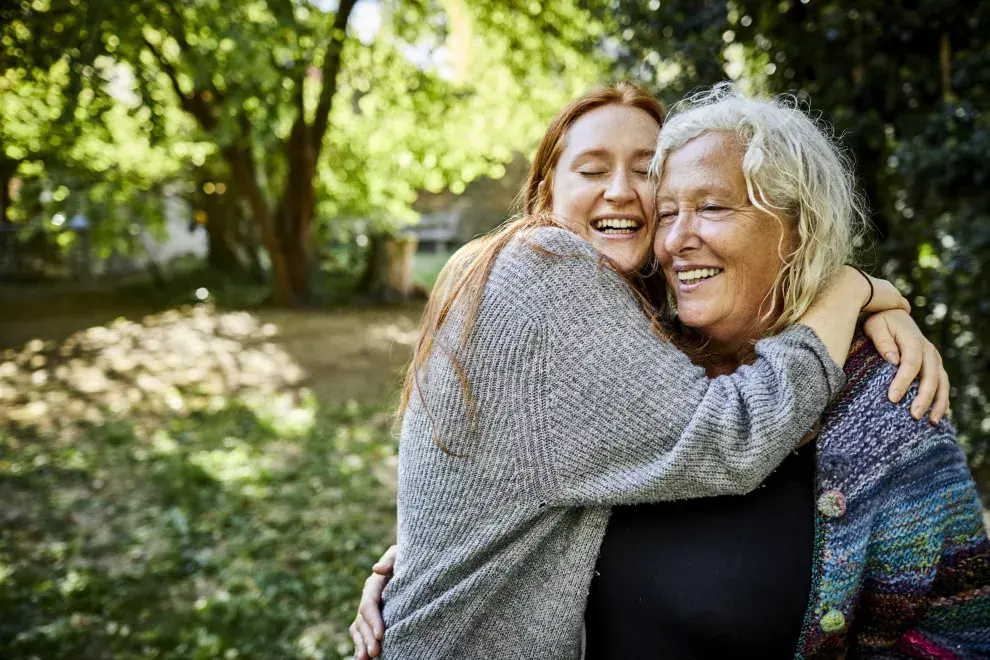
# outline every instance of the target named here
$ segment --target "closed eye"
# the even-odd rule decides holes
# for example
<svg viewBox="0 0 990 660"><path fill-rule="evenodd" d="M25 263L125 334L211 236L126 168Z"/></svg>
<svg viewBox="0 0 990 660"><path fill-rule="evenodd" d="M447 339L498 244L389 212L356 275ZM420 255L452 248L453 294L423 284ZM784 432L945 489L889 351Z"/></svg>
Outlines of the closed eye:
<svg viewBox="0 0 990 660"><path fill-rule="evenodd" d="M581 176L588 177L596 177L605 175L607 173L604 171L580 171L578 172Z"/></svg>

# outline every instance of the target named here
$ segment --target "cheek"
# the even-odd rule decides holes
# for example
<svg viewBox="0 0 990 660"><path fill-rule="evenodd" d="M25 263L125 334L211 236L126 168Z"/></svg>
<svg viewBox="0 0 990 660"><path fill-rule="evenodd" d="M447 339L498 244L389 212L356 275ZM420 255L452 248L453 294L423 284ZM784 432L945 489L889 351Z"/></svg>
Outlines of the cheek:
<svg viewBox="0 0 990 660"><path fill-rule="evenodd" d="M655 218L656 187L644 178L636 187L638 196L641 201L643 211L647 218L652 222Z"/></svg>
<svg viewBox="0 0 990 660"><path fill-rule="evenodd" d="M755 236L740 235L734 240L721 240L722 249L716 252L732 272L728 282L732 289L733 295L742 299L736 301L750 307L761 305L765 297L771 290L782 263L778 249L780 236L778 232L760 232Z"/></svg>
<svg viewBox="0 0 990 660"><path fill-rule="evenodd" d="M553 192L553 206L555 210L562 210L566 209L575 210L587 205L587 200L592 197L594 193L588 181L579 176L572 173L566 172L555 177Z"/></svg>
<svg viewBox="0 0 990 660"><path fill-rule="evenodd" d="M653 238L653 248L654 256L661 265L665 267L672 263L672 259L671 255L666 249L666 237L669 230L665 227L661 227L657 226Z"/></svg>
<svg viewBox="0 0 990 660"><path fill-rule="evenodd" d="M562 213L568 201L567 189L566 182L562 181L561 174L556 174L554 177L550 201L550 210L555 213Z"/></svg>
<svg viewBox="0 0 990 660"><path fill-rule="evenodd" d="M595 203L596 192L593 186L579 177L572 175L565 175L555 181L551 210L566 224L583 235L587 228L587 222Z"/></svg>

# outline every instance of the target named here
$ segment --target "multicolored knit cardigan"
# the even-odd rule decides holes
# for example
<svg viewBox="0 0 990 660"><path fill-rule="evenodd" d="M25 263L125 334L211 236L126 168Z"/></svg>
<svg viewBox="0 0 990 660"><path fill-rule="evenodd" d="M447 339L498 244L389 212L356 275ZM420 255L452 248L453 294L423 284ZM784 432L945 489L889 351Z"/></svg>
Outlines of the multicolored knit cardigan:
<svg viewBox="0 0 990 660"><path fill-rule="evenodd" d="M959 658L990 657L990 547L975 486L950 424L912 420L908 408L911 392L899 406L888 403L885 393L896 369L884 362L870 344L859 338L846 364L847 387L824 415L818 441L816 547L811 598L796 658L818 659L852 657L913 658Z"/></svg>

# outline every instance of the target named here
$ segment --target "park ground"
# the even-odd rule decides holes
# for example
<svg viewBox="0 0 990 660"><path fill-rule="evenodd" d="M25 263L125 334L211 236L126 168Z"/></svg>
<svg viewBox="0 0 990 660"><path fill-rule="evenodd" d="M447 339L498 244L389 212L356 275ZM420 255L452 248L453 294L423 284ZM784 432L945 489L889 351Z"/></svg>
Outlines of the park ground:
<svg viewBox="0 0 990 660"><path fill-rule="evenodd" d="M154 310L140 302L103 304L112 297L75 291L68 296L7 298L0 333L0 606L0 658L343 658L352 652L347 630L368 568L394 538L394 505L397 444L393 414L399 383L423 304L386 308L344 308L328 311L228 310L206 303Z"/></svg>

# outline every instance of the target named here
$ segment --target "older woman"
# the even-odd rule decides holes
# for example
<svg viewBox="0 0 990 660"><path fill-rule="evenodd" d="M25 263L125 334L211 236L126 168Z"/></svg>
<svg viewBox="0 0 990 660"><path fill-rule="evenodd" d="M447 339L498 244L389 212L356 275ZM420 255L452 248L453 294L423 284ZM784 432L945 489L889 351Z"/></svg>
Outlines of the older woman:
<svg viewBox="0 0 990 660"><path fill-rule="evenodd" d="M817 440L799 449L755 492L746 496L614 508L598 561L587 613L589 658L619 657L646 649L663 658L754 657L838 657L844 654L893 653L914 657L977 657L990 653L990 550L976 491L950 424L927 425L912 418L907 405L891 405L884 394L892 369L860 340L846 364L847 385L823 416ZM683 342L712 377L751 362L754 343L786 326L842 268L864 215L848 163L822 131L788 100L750 100L725 84L686 101L663 127L653 167L659 178L657 205L659 224L653 249L669 285Z"/></svg>
<svg viewBox="0 0 990 660"><path fill-rule="evenodd" d="M860 342L847 363L847 385L822 420L817 439L796 452L756 491L748 495L614 507L597 562L585 617L588 659L647 655L666 658L764 657L838 657L847 652L896 654L914 657L973 657L990 651L990 551L973 485L948 423L929 425L885 397L893 369ZM682 342L712 377L752 361L754 343L794 320L839 271L861 218L848 166L822 132L803 113L784 103L747 100L726 86L686 103L663 128L654 167L660 178L656 253L676 306ZM366 591L361 610L374 619L375 588Z"/></svg>

